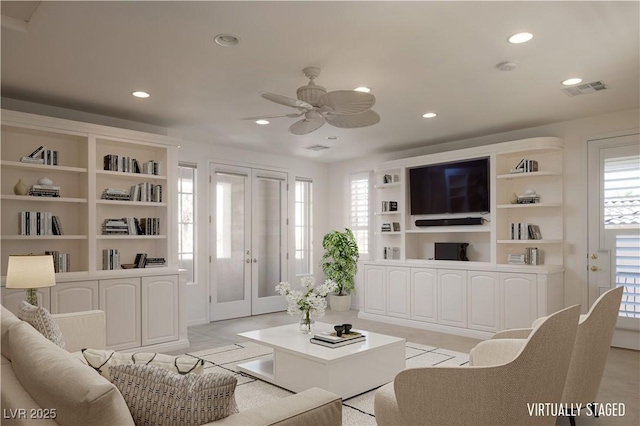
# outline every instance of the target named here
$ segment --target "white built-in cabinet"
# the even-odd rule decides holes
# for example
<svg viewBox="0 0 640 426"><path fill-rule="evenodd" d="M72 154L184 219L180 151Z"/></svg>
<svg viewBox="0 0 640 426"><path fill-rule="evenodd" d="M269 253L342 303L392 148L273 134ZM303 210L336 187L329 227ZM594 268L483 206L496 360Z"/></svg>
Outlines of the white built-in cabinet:
<svg viewBox="0 0 640 426"><path fill-rule="evenodd" d="M99 309L106 312L107 346L112 349L131 350L142 348L152 350L176 350L188 346L184 311L186 282L178 269L177 252L177 194L178 140L159 135L3 110L2 117L0 156L2 214L0 224L1 243L0 272L2 279L2 304L14 313L25 296L23 290L5 289L4 284L8 258L12 254L44 254L45 250L69 254L71 270L56 274L56 286L38 290L39 304L55 314ZM24 235L19 228L19 216L22 211L49 212L60 220L64 235ZM156 218L159 225L151 235L105 234L103 224L107 219L132 218ZM108 270L103 263L103 252L109 249L118 249L121 264L133 264L137 253L146 253L149 257L166 258L166 267L140 268ZM146 188L162 186L162 200L135 201L103 199L102 194L108 187L129 191L138 184ZM41 177L49 177L60 189L60 197L43 197L14 194L14 185L20 180L28 186L36 184ZM105 155L137 159L142 172L105 170ZM41 146L57 151L58 165L35 164L19 161ZM153 162L160 167L153 171L145 170L144 164Z"/></svg>
<svg viewBox="0 0 640 426"><path fill-rule="evenodd" d="M497 331L505 329L529 327L535 319L549 314L562 308L562 273L536 273L498 272L490 270L473 270L444 268L443 262L438 263L439 268L425 268L389 265L373 262L364 264L365 285L364 290L364 309L358 314L361 318L377 320L479 338L486 338Z"/></svg>
<svg viewBox="0 0 640 426"><path fill-rule="evenodd" d="M467 328L467 271L461 270L444 270L438 269L438 289L439 297L438 324Z"/></svg>
<svg viewBox="0 0 640 426"><path fill-rule="evenodd" d="M411 310L411 319L424 322L436 323L438 319L438 273L436 269L418 268L411 268L411 294L410 298Z"/></svg>
<svg viewBox="0 0 640 426"><path fill-rule="evenodd" d="M561 139L553 137L532 138L390 161L380 164L373 172L373 259L364 263L364 305L359 317L483 338L503 329L529 327L536 318L547 315L564 307L564 243L563 144ZM424 216L411 215L409 175L413 167L488 157L490 164L490 211L483 214ZM466 242L469 261L443 261L434 259L435 242ZM470 216L485 218L483 225L437 226L416 226L416 220ZM538 225L542 239L513 239L510 232L512 223ZM524 253L529 246L537 248L542 259L541 265L509 264L510 255ZM533 204L516 204L513 198L533 189L540 197L540 202ZM521 160L535 160L539 166L536 172L514 173Z"/></svg>

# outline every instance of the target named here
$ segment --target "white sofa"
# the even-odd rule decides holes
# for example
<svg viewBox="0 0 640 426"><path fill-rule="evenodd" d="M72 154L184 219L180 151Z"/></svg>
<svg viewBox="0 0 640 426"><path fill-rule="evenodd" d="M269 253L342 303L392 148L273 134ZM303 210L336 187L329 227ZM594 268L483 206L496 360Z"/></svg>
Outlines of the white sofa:
<svg viewBox="0 0 640 426"><path fill-rule="evenodd" d="M115 386L88 366L83 364L71 353L84 347L105 348L105 319L103 311L92 311L69 314L55 315L65 339L67 350L62 349L45 338L29 324L22 321L2 306L1 323L1 408L3 425L94 425L117 426L134 424L125 401ZM314 388L260 407L235 414L210 424L225 425L340 425L342 420L342 406L340 397L324 390Z"/></svg>

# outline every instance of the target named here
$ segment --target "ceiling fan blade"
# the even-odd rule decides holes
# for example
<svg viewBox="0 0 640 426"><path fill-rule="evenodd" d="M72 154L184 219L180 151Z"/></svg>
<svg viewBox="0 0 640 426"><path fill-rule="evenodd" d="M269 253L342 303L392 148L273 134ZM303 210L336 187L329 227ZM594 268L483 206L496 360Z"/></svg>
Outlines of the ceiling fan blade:
<svg viewBox="0 0 640 426"><path fill-rule="evenodd" d="M302 116L305 112L303 111L299 113L284 114L274 115L265 115L250 117L246 117L240 119L244 120L256 120L261 119L276 118L287 117L294 118Z"/></svg>
<svg viewBox="0 0 640 426"><path fill-rule="evenodd" d="M343 90L339 91L333 91L325 94L318 100L322 111L332 112L336 114L348 115L361 113L371 108L375 103L375 96L368 93L359 92L347 90Z"/></svg>
<svg viewBox="0 0 640 426"><path fill-rule="evenodd" d="M304 135L312 132L320 127L325 123L325 119L323 118L309 120L305 118L296 122L289 127L289 131L294 134L299 135Z"/></svg>
<svg viewBox="0 0 640 426"><path fill-rule="evenodd" d="M260 92L260 96L270 101L287 106L308 110L313 108L313 106L307 102L292 98L280 95L270 93L266 92Z"/></svg>
<svg viewBox="0 0 640 426"><path fill-rule="evenodd" d="M380 121L380 116L372 110L369 110L359 114L341 115L327 114L325 118L328 123L336 127L343 128L354 128L365 127L373 125Z"/></svg>

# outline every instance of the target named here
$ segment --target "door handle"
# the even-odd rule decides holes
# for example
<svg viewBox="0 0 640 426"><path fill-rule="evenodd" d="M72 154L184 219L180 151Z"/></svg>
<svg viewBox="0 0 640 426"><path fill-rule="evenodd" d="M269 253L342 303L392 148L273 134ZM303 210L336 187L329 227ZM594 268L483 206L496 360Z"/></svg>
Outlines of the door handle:
<svg viewBox="0 0 640 426"><path fill-rule="evenodd" d="M595 272L601 270L601 269L594 265L595 266L591 266L590 269L590 271Z"/></svg>
<svg viewBox="0 0 640 426"><path fill-rule="evenodd" d="M246 259L246 263L251 263L251 259Z"/></svg>
<svg viewBox="0 0 640 426"><path fill-rule="evenodd" d="M253 258L253 263L257 263L258 262L257 258Z"/></svg>

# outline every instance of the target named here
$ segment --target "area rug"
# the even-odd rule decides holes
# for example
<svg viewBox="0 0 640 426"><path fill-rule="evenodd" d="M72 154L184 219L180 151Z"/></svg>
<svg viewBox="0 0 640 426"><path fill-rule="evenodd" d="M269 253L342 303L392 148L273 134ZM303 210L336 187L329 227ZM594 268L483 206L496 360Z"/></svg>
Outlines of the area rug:
<svg viewBox="0 0 640 426"><path fill-rule="evenodd" d="M236 344L185 354L194 357L205 360L205 372L221 372L235 375L238 381L236 392L236 398L240 412L249 409L267 404L272 401L291 395L292 392L270 384L261 380L237 371L237 364L271 355L273 349L251 342L244 342ZM463 366L468 364L468 354L453 351L441 348L407 342L406 351L407 367L435 366L440 365ZM375 389L362 394L343 400L343 425L357 426L362 425L376 425L373 406Z"/></svg>

